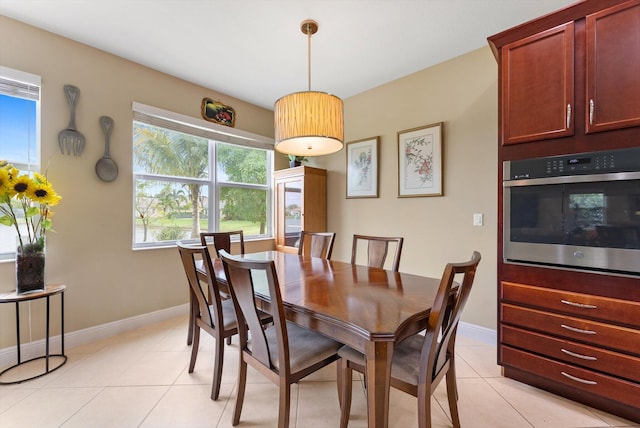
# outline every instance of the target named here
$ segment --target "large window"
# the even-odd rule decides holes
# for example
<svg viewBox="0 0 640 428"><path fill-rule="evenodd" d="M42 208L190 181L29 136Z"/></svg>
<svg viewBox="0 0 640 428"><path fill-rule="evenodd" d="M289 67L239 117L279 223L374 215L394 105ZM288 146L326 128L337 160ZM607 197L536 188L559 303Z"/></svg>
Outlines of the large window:
<svg viewBox="0 0 640 428"><path fill-rule="evenodd" d="M268 139L173 113L134 103L133 139L134 195L133 247L138 248L168 245L180 240L199 239L200 231L220 231L243 230L245 238L271 236L270 205L271 196L270 181L272 166L273 143Z"/></svg>
<svg viewBox="0 0 640 428"><path fill-rule="evenodd" d="M39 172L40 164L40 77L35 75L0 66L0 161L6 161L22 171ZM0 225L0 260L14 259L15 255L16 232L13 226Z"/></svg>

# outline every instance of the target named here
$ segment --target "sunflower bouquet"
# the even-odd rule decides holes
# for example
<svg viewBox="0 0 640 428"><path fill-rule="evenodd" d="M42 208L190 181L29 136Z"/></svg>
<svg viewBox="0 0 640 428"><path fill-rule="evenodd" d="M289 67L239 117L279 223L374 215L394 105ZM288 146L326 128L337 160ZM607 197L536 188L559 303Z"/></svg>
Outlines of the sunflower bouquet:
<svg viewBox="0 0 640 428"><path fill-rule="evenodd" d="M43 175L36 173L32 176L23 172L4 161L0 161L0 224L15 228L18 236L17 247L18 254L26 254L44 251L45 237L46 231L51 229L51 217L53 213L49 207L57 205L61 198L54 190L52 186ZM21 220L25 222L21 228Z"/></svg>

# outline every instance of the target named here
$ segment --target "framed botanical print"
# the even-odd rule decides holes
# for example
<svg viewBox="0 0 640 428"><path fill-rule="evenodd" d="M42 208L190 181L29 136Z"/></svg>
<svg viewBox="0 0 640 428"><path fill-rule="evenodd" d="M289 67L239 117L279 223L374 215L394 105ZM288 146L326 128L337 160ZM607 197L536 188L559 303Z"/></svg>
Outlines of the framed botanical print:
<svg viewBox="0 0 640 428"><path fill-rule="evenodd" d="M348 143L346 144L346 163L347 187L346 198L378 198L378 169L379 161L378 157L379 141L379 137L373 137Z"/></svg>
<svg viewBox="0 0 640 428"><path fill-rule="evenodd" d="M422 127L410 129L398 132L398 169L399 197L443 196L443 121Z"/></svg>

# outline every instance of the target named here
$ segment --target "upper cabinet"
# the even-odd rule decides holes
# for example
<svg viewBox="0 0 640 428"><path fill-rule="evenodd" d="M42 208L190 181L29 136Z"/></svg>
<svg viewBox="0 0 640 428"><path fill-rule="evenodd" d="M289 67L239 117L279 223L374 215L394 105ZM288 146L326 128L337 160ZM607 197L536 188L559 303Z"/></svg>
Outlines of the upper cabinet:
<svg viewBox="0 0 640 428"><path fill-rule="evenodd" d="M533 26L520 28L488 38L500 62L500 141L504 145L551 139L631 127L640 126L640 0L623 2L606 1L607 8L600 10L588 10L597 6L595 2L585 2L566 10L578 15L584 9L585 15L573 17L568 13L544 18ZM538 32L517 33L531 27L538 28ZM565 18L565 22L555 23L551 19L559 20ZM576 120L585 121L576 127ZM545 28L546 22L555 26Z"/></svg>
<svg viewBox="0 0 640 428"><path fill-rule="evenodd" d="M502 108L503 144L512 144L573 135L574 83L574 24L571 22L509 44L503 48L501 65L502 77L501 82L503 98Z"/></svg>
<svg viewBox="0 0 640 428"><path fill-rule="evenodd" d="M586 100L586 132L590 133L628 127L640 126L640 1L632 1L586 16Z"/></svg>

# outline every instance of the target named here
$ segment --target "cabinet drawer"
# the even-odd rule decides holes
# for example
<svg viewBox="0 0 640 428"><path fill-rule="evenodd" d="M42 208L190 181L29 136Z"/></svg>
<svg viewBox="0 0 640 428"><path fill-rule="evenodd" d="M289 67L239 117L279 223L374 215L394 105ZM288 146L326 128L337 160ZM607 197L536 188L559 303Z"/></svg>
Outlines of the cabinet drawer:
<svg viewBox="0 0 640 428"><path fill-rule="evenodd" d="M640 397L640 384L619 379L546 358L538 356L506 346L500 346L501 358L504 365L514 367L553 381L584 391L623 403L636 408L639 406L638 397Z"/></svg>
<svg viewBox="0 0 640 428"><path fill-rule="evenodd" d="M618 351L628 352L640 356L640 330L606 324L598 322L521 307L508 304L501 304L501 321L508 324L533 330L548 334L576 340L584 343L598 345Z"/></svg>
<svg viewBox="0 0 640 428"><path fill-rule="evenodd" d="M532 306L552 311L576 315L583 317L640 327L640 302L617 299L532 286L507 282L502 282L501 293L501 300L507 302L520 303L527 306Z"/></svg>
<svg viewBox="0 0 640 428"><path fill-rule="evenodd" d="M574 342L512 327L502 325L501 330L501 337L502 343L576 365L623 378L640 383L640 358L635 357Z"/></svg>

